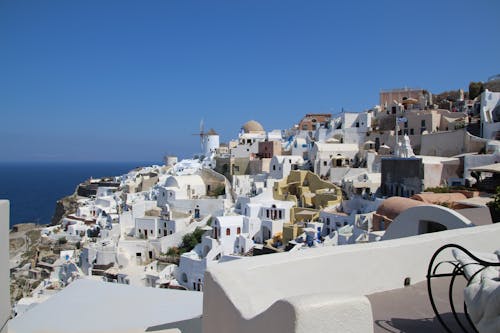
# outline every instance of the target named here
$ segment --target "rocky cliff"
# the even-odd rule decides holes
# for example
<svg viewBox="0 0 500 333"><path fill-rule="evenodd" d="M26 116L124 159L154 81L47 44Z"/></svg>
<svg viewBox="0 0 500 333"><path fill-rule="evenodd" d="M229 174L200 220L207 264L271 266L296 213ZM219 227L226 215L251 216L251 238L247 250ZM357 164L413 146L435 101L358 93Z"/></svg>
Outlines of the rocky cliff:
<svg viewBox="0 0 500 333"><path fill-rule="evenodd" d="M71 195L67 196L57 201L55 211L51 221L51 225L55 225L59 224L62 218L68 215L75 213L78 207L77 201L78 197L76 192Z"/></svg>

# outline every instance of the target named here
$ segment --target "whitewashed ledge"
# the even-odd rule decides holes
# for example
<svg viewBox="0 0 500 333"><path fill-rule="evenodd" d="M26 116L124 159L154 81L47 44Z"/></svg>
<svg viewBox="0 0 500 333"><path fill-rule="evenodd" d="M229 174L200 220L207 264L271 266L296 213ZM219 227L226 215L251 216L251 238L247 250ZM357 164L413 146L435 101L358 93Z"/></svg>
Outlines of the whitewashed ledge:
<svg viewBox="0 0 500 333"><path fill-rule="evenodd" d="M9 322L9 333L41 333L50 332L54 333L63 332L81 333L144 332L151 326L169 326L165 324L194 320L198 320L202 313L202 302L203 294L199 292L132 286L84 279L80 279L72 283L67 287L44 302L38 305L20 316L16 317ZM158 332L176 332L175 326L171 329L156 330Z"/></svg>
<svg viewBox="0 0 500 333"><path fill-rule="evenodd" d="M228 332L248 333L257 331L282 332L373 332L373 317L365 296L378 292L403 288L405 279L409 278L412 284L424 281L430 259L435 251L443 245L453 243L479 251L492 252L497 249L500 236L500 224L494 224L453 230L373 243L321 248L293 253L283 253L250 258L212 266L206 271L203 310L203 333ZM443 255L442 260L453 260L451 253Z"/></svg>

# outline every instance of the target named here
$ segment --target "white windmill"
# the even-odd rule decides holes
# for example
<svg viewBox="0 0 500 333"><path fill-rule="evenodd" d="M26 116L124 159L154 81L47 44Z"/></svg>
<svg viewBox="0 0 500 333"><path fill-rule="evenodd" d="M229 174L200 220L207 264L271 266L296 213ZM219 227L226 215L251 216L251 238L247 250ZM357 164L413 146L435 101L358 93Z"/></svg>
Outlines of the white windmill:
<svg viewBox="0 0 500 333"><path fill-rule="evenodd" d="M202 154L206 157L210 157L215 151L219 146L219 136L214 129L211 129L207 132L204 131L204 122L201 118L200 125L200 132L192 135L199 135L200 137L201 150Z"/></svg>

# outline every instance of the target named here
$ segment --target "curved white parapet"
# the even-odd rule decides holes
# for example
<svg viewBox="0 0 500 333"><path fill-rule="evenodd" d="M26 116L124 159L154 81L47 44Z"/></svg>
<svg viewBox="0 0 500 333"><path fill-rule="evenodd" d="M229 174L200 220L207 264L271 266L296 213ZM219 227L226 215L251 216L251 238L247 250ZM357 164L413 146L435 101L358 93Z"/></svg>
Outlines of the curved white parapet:
<svg viewBox="0 0 500 333"><path fill-rule="evenodd" d="M426 226L429 222L441 225L444 229L449 230L469 227L473 227L474 225L469 219L461 214L457 211L437 205L423 205L409 208L397 216L392 222L382 237L383 241L427 233Z"/></svg>

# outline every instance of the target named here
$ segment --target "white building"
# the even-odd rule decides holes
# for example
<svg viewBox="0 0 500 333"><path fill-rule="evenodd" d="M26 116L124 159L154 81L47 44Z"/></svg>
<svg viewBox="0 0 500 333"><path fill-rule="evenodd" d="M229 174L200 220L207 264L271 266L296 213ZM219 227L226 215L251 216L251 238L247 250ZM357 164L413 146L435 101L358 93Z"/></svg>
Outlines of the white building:
<svg viewBox="0 0 500 333"><path fill-rule="evenodd" d="M371 130L372 112L366 111L357 113L351 112L344 112L330 122L331 126L326 134L326 137L338 139L341 143L352 144L357 144L360 148L366 140L366 133Z"/></svg>
<svg viewBox="0 0 500 333"><path fill-rule="evenodd" d="M202 167L202 163L197 159L184 159L174 165L173 169L173 173L180 176L183 175L191 175L199 171Z"/></svg>
<svg viewBox="0 0 500 333"><path fill-rule="evenodd" d="M284 156L276 155L271 159L269 177L277 180L285 178L289 175L291 170L297 170L302 167L303 167L304 163L304 159L300 156L295 156L291 155L289 156Z"/></svg>
<svg viewBox="0 0 500 333"><path fill-rule="evenodd" d="M254 196L258 194L262 193L263 189L268 186L268 174L258 174L256 175L233 175L233 180L232 184L234 193L238 196Z"/></svg>
<svg viewBox="0 0 500 333"><path fill-rule="evenodd" d="M308 154L310 146L308 139L306 139L306 137L297 136L293 139L293 143L291 145L291 155L297 156L301 156L305 159L308 159Z"/></svg>
<svg viewBox="0 0 500 333"><path fill-rule="evenodd" d="M207 227L201 243L196 246L192 251L181 256L177 278L182 285L197 291L204 282L203 274L207 267L222 260L231 260L239 258L250 251L256 243L263 244L269 239L282 233L284 223L290 221L290 210L294 206L294 202L274 200L272 196L272 192L266 189L263 193L253 197L239 197L234 210L238 215L217 216L212 223L212 227Z"/></svg>
<svg viewBox="0 0 500 333"><path fill-rule="evenodd" d="M480 117L481 119L481 137L487 139L496 140L500 140L500 92L492 92L485 90L481 95Z"/></svg>
<svg viewBox="0 0 500 333"><path fill-rule="evenodd" d="M313 164L313 169L315 173L321 176L326 176L337 161L340 161L343 165L347 159L351 165L359 149L357 144L325 143L315 142L310 153L310 159Z"/></svg>
<svg viewBox="0 0 500 333"><path fill-rule="evenodd" d="M265 141L267 136L265 131L261 124L255 121L251 120L246 123L242 126L236 146L236 147L231 148L231 157L238 158L246 158L254 156L258 153L259 146L259 142Z"/></svg>
<svg viewBox="0 0 500 333"><path fill-rule="evenodd" d="M169 231L167 227L167 221L159 217L145 216L144 217L135 219L135 237L143 239L155 239L163 237L168 235Z"/></svg>
<svg viewBox="0 0 500 333"><path fill-rule="evenodd" d="M206 186L201 176L193 174L192 175L172 176L167 178L164 185L159 187L158 200L158 206L163 207L170 201L186 199L194 199L206 195Z"/></svg>
<svg viewBox="0 0 500 333"><path fill-rule="evenodd" d="M271 131L266 134L266 140L269 141L282 141L283 139L282 131L278 129L276 129Z"/></svg>
<svg viewBox="0 0 500 333"><path fill-rule="evenodd" d="M218 241L222 248L223 254L232 254L237 252L235 248L236 244L236 241L243 230L243 224L244 216L240 215L236 215L234 216L220 216L216 218L212 225L213 230L212 234L212 238Z"/></svg>
<svg viewBox="0 0 500 333"><path fill-rule="evenodd" d="M67 234L70 236L74 237L81 238L85 237L89 228L89 226L85 225L83 222L79 221L79 222L74 224L68 225L67 230Z"/></svg>

